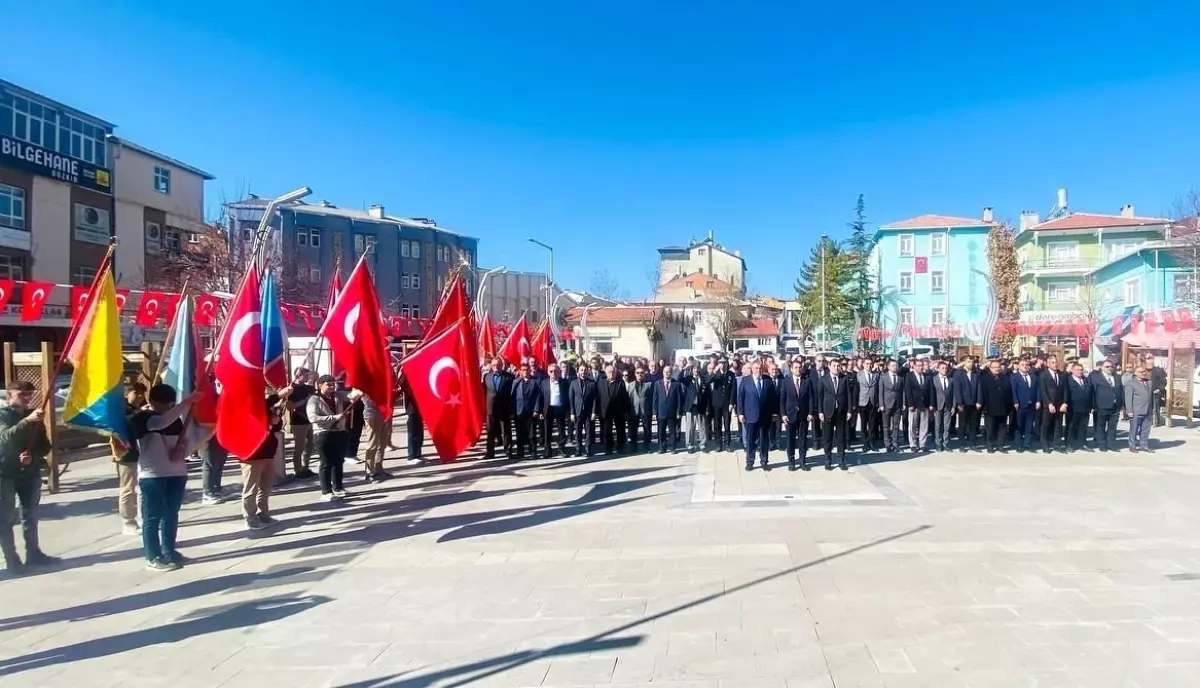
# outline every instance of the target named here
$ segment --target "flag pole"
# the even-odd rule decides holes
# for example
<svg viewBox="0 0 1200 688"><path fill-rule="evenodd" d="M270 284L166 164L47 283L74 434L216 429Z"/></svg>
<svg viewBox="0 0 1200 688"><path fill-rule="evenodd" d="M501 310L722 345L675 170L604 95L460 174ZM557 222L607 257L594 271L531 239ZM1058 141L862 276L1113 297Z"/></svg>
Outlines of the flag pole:
<svg viewBox="0 0 1200 688"><path fill-rule="evenodd" d="M155 373L151 380L151 386L158 384L164 371L167 358L167 352L177 331L179 316L181 309L177 305L175 316L169 326L163 345L163 350L160 354L156 367ZM180 296L178 304L182 305L187 297L187 293L190 275L184 282L181 288Z"/></svg>
<svg viewBox="0 0 1200 688"><path fill-rule="evenodd" d="M336 300L340 289L334 289L335 284L340 283L340 275L341 253L339 252L335 257L333 272L330 283L329 295L326 302L326 311L328 311ZM320 340L319 336L316 336L302 361L303 368L315 368L315 361L312 360L313 353L319 346ZM331 375L334 368L333 362L332 351L329 351L330 369ZM324 347L320 347L321 352L325 351Z"/></svg>
<svg viewBox="0 0 1200 688"><path fill-rule="evenodd" d="M327 325L329 321L329 314L337 305L346 289L344 284L342 290L337 296L337 299L332 302L314 338L305 354L304 359L306 363L313 353L325 331ZM366 250L360 257L351 273L353 275L365 261L371 250ZM379 317L378 313L373 316Z"/></svg>
<svg viewBox="0 0 1200 688"><path fill-rule="evenodd" d="M41 408L45 409L54 397L53 385L62 370L69 352L78 336L80 327L85 319L84 314L78 314L75 318L48 384L51 388L44 391ZM109 247L89 288L87 305L84 313L90 312L95 306L95 292L106 271L110 271L112 259L116 248L117 239L114 235L110 240Z"/></svg>

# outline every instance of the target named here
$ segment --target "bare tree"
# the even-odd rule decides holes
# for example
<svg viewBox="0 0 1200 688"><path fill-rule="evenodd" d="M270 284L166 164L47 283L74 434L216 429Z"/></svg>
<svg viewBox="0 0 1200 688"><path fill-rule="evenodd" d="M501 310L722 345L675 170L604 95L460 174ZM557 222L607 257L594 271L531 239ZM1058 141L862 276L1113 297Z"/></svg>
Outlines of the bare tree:
<svg viewBox="0 0 1200 688"><path fill-rule="evenodd" d="M1171 213L1173 222L1169 229L1168 241L1171 245L1170 254L1174 262L1182 268L1185 276L1181 289L1177 287L1174 293L1175 304L1186 306L1194 310L1200 308L1200 189L1193 188L1177 200Z"/></svg>
<svg viewBox="0 0 1200 688"><path fill-rule="evenodd" d="M728 350L733 340L733 333L747 326L750 322L745 303L732 294L709 297L705 306L705 317L708 325L718 342L722 350Z"/></svg>
<svg viewBox="0 0 1200 688"><path fill-rule="evenodd" d="M628 300L629 296L628 290L622 288L619 283L606 269L602 269L593 273L589 286L589 291L593 294L609 301L623 301Z"/></svg>

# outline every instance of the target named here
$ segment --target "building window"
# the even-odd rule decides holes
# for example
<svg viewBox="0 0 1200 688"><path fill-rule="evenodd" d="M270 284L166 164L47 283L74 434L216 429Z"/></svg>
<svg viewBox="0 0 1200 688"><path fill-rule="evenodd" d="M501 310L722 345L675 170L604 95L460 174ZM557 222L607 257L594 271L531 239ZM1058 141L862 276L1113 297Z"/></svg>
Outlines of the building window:
<svg viewBox="0 0 1200 688"><path fill-rule="evenodd" d="M411 258L421 258L421 246L420 242L416 241L411 242Z"/></svg>
<svg viewBox="0 0 1200 688"><path fill-rule="evenodd" d="M932 271L930 274L931 293L941 294L945 292L945 275L944 271Z"/></svg>
<svg viewBox="0 0 1200 688"><path fill-rule="evenodd" d="M900 325L905 326L911 326L914 324L915 314L913 307L901 307L899 310L899 315Z"/></svg>
<svg viewBox="0 0 1200 688"><path fill-rule="evenodd" d="M611 355L613 352L613 342L610 340L593 340L592 343L594 352L601 355Z"/></svg>
<svg viewBox="0 0 1200 688"><path fill-rule="evenodd" d="M309 281L313 283L319 283L321 280L321 271L320 266L316 264L309 265Z"/></svg>
<svg viewBox="0 0 1200 688"><path fill-rule="evenodd" d="M436 249L436 258L437 262L447 262L447 254L446 247L439 244Z"/></svg>
<svg viewBox="0 0 1200 688"><path fill-rule="evenodd" d="M931 324L935 326L944 325L946 324L946 311L944 307L934 307L931 311Z"/></svg>
<svg viewBox="0 0 1200 688"><path fill-rule="evenodd" d="M171 182L170 175L170 169L164 167L156 166L154 169L154 190L163 194L169 194Z"/></svg>
<svg viewBox="0 0 1200 688"><path fill-rule="evenodd" d="M899 274L898 286L900 294L910 294L914 293L914 277L912 272L908 271L904 271Z"/></svg>
<svg viewBox="0 0 1200 688"><path fill-rule="evenodd" d="M411 308L407 305L402 305L400 310L401 316L407 318L411 317Z"/></svg>
<svg viewBox="0 0 1200 688"><path fill-rule="evenodd" d="M913 256L915 252L915 235L911 234L902 234L898 236L899 252L899 256Z"/></svg>
<svg viewBox="0 0 1200 688"><path fill-rule="evenodd" d="M297 231L297 244L301 246L321 247L321 234L319 229L311 228L299 228Z"/></svg>
<svg viewBox="0 0 1200 688"><path fill-rule="evenodd" d="M1118 260L1135 252L1141 246L1142 242L1138 240L1124 240L1115 242L1105 242L1103 246L1104 252L1105 262L1110 262Z"/></svg>
<svg viewBox="0 0 1200 688"><path fill-rule="evenodd" d="M181 248L180 239L180 232L178 228L170 227L168 226L165 230L164 241L165 248L170 251L178 252Z"/></svg>
<svg viewBox="0 0 1200 688"><path fill-rule="evenodd" d="M1173 277L1173 299L1177 301L1182 300L1186 302L1195 302L1197 298L1196 285L1196 280L1193 275L1187 274L1178 274Z"/></svg>
<svg viewBox="0 0 1200 688"><path fill-rule="evenodd" d="M360 258L364 253L371 252L373 261L374 257L374 251L377 239L376 235L360 234L354 234L354 243L355 259Z"/></svg>
<svg viewBox="0 0 1200 688"><path fill-rule="evenodd" d="M72 275L72 285L90 286L95 279L97 272L96 267L78 266L73 266Z"/></svg>
<svg viewBox="0 0 1200 688"><path fill-rule="evenodd" d="M187 232L187 240L189 244L199 244L199 234L195 232Z"/></svg>
<svg viewBox="0 0 1200 688"><path fill-rule="evenodd" d="M769 346L774 344L773 340L769 338L758 338L757 343L758 346Z"/></svg>
<svg viewBox="0 0 1200 688"><path fill-rule="evenodd" d="M1077 289L1078 285L1074 283L1058 283L1052 283L1047 286L1047 297L1050 302L1066 302L1075 301L1077 297Z"/></svg>
<svg viewBox="0 0 1200 688"><path fill-rule="evenodd" d="M406 258L410 257L410 244L409 240L402 239L400 242L400 254L402 258Z"/></svg>
<svg viewBox="0 0 1200 688"><path fill-rule="evenodd" d="M249 242L252 240L254 230L247 228L241 230L242 241Z"/></svg>
<svg viewBox="0 0 1200 688"><path fill-rule="evenodd" d="M25 280L24 259L18 256L0 254L0 278L14 280Z"/></svg>
<svg viewBox="0 0 1200 688"><path fill-rule="evenodd" d="M21 230L26 230L25 207L25 191L20 188L0 183L0 226Z"/></svg>
<svg viewBox="0 0 1200 688"><path fill-rule="evenodd" d="M421 317L421 309L419 305L415 304L411 308L411 315L413 318L417 318Z"/></svg>
<svg viewBox="0 0 1200 688"><path fill-rule="evenodd" d="M1055 242L1046 244L1046 254L1050 265L1066 263L1078 262L1078 250L1079 246L1077 242Z"/></svg>
<svg viewBox="0 0 1200 688"><path fill-rule="evenodd" d="M298 246L308 246L308 233L306 229L301 229L297 231L296 240Z"/></svg>
<svg viewBox="0 0 1200 688"><path fill-rule="evenodd" d="M946 254L946 249L947 233L934 233L930 235L931 245L930 254L936 256L941 256Z"/></svg>
<svg viewBox="0 0 1200 688"><path fill-rule="evenodd" d="M472 251L464 251L463 254L465 263L470 267L474 266Z"/></svg>
<svg viewBox="0 0 1200 688"><path fill-rule="evenodd" d="M53 108L16 95L5 93L0 101L0 133L55 152L107 168L107 145L105 129L91 124L71 115L59 112Z"/></svg>
<svg viewBox="0 0 1200 688"><path fill-rule="evenodd" d="M415 273L411 275L411 289L420 289L420 276Z"/></svg>
<svg viewBox="0 0 1200 688"><path fill-rule="evenodd" d="M411 284L410 277L406 272L401 275L400 285L401 289L409 289Z"/></svg>
<svg viewBox="0 0 1200 688"><path fill-rule="evenodd" d="M446 278L443 276L438 276L438 292L440 293L444 292L445 288L445 282Z"/></svg>
<svg viewBox="0 0 1200 688"><path fill-rule="evenodd" d="M1127 307L1141 304L1141 277L1132 277L1124 280L1124 302Z"/></svg>

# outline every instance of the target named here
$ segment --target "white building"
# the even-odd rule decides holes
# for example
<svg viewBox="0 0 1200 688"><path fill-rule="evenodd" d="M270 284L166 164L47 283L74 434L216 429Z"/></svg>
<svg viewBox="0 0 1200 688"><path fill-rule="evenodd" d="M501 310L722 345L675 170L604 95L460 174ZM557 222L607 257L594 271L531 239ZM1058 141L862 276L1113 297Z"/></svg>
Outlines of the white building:
<svg viewBox="0 0 1200 688"><path fill-rule="evenodd" d="M658 249L659 253L658 284L662 287L677 278L698 273L715 277L732 286L737 293L744 293L746 282L746 265L738 250L731 250L715 242L711 230L705 239L691 242L688 246L667 246Z"/></svg>
<svg viewBox="0 0 1200 688"><path fill-rule="evenodd" d="M566 320L572 334L569 344L575 347L576 353L585 358L597 353L609 361L615 356L641 357L652 360L669 359L675 350L691 348L694 326L690 319L658 306L631 306L620 305L585 309L573 308L566 313Z"/></svg>
<svg viewBox="0 0 1200 688"><path fill-rule="evenodd" d="M530 320L535 323L540 321L547 308L547 295L546 286L549 282L548 276L542 273L530 272L505 271L495 273L489 277L484 288L483 299L485 303L485 310L495 322L515 323L518 318L528 311ZM488 268L478 268L478 275L484 275Z"/></svg>
<svg viewBox="0 0 1200 688"><path fill-rule="evenodd" d="M721 279L706 273L695 272L676 277L660 285L653 300L657 306L686 317L694 323L694 338L692 348L704 350L726 350L731 341L730 332L744 319L751 309L737 288Z"/></svg>
<svg viewBox="0 0 1200 688"><path fill-rule="evenodd" d="M180 251L183 242L196 242L198 233L204 230L205 182L215 179L212 175L179 161L123 139L111 137L115 178L115 233L118 239L116 266L119 283L137 288L152 283L154 257L167 253Z"/></svg>

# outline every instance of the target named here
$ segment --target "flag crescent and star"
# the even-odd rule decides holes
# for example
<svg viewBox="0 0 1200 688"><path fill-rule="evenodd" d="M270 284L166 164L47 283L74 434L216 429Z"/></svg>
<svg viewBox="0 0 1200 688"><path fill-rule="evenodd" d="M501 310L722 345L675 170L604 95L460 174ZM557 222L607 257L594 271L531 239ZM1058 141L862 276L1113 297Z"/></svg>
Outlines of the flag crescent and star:
<svg viewBox="0 0 1200 688"><path fill-rule="evenodd" d="M244 314L234 325L230 334L230 354L239 365L252 369L259 367L246 360L243 345L243 339L252 329L260 324L261 317L259 311L254 311Z"/></svg>
<svg viewBox="0 0 1200 688"><path fill-rule="evenodd" d="M439 399L445 399L447 404L452 405L461 403L458 394L451 394L448 399L441 394L437 383L439 374L444 370L450 369L454 370L459 379L461 379L461 371L456 361L451 356L444 356L440 358L431 366L429 376L429 382L432 393Z"/></svg>

